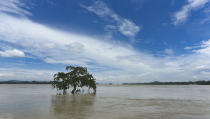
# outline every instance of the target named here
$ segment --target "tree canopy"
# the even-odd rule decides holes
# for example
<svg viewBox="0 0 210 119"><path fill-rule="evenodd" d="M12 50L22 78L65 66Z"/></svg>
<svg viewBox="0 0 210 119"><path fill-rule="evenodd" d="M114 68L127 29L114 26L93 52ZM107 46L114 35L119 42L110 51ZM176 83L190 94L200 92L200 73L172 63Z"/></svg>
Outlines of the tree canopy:
<svg viewBox="0 0 210 119"><path fill-rule="evenodd" d="M58 90L62 90L64 95L65 94L66 94L67 89L72 88L72 89L71 93L74 94L77 92L80 92L80 89L76 89L79 88L88 87L88 89L93 89L93 92L95 95L96 91L96 83L95 79L92 74L88 73L87 69L86 67L76 66L66 66L66 69L67 73L63 72L59 72L56 74L54 74L54 81L52 82L52 86Z"/></svg>

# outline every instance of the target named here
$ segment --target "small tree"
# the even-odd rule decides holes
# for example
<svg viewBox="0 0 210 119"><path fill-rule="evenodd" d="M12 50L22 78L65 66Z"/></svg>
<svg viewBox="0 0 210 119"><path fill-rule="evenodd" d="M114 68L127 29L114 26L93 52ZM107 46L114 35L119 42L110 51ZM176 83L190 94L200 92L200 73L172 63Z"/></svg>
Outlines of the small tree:
<svg viewBox="0 0 210 119"><path fill-rule="evenodd" d="M68 66L66 67L67 73L62 72L58 72L58 73L54 75L54 81L52 82L52 86L58 90L62 90L64 95L66 94L66 90L70 88L71 87L73 88L71 92L73 94L74 94L78 91L80 91L76 89L79 87L81 88L85 86L89 88L89 89L93 89L95 95L96 91L96 85L95 78L91 75L93 74L89 74L86 67L77 66Z"/></svg>

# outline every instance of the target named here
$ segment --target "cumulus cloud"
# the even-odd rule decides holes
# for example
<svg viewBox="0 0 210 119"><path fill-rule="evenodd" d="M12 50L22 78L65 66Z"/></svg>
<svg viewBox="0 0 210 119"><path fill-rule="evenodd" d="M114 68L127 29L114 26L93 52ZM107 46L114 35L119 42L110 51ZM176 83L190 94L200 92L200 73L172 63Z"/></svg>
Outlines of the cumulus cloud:
<svg viewBox="0 0 210 119"><path fill-rule="evenodd" d="M94 1L93 5L90 6L80 5L84 8L93 13L94 13L99 16L103 18L107 21L111 22L115 22L119 32L126 36L131 37L137 36L135 35L140 31L141 27L137 25L132 21L128 19L121 17L109 8L104 2L100 1Z"/></svg>
<svg viewBox="0 0 210 119"><path fill-rule="evenodd" d="M5 57L25 57L25 56L24 52L21 51L17 49L14 49L12 50L0 51L0 56Z"/></svg>
<svg viewBox="0 0 210 119"><path fill-rule="evenodd" d="M132 22L126 19L124 19L119 27L119 31L123 34L127 36L128 36L132 37L136 35L136 33L140 30L139 26L137 26Z"/></svg>
<svg viewBox="0 0 210 119"><path fill-rule="evenodd" d="M175 25L185 22L189 16L191 11L196 10L203 7L209 2L210 2L210 0L187 0L187 4L182 7L182 9L174 14L174 23L173 21L174 25Z"/></svg>

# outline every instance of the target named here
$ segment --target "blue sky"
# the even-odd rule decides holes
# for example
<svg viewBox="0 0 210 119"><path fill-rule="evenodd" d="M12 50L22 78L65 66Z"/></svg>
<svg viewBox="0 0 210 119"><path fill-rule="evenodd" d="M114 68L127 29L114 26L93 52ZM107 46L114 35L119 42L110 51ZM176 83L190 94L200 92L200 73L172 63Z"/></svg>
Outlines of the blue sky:
<svg viewBox="0 0 210 119"><path fill-rule="evenodd" d="M0 80L52 80L53 74L59 71L64 71L65 65L75 65L86 66L89 70L96 78L98 82L111 82L115 83L130 82L170 81L185 81L206 80L210 80L210 0L163 0L159 1L155 0L58 0L0 0Z"/></svg>

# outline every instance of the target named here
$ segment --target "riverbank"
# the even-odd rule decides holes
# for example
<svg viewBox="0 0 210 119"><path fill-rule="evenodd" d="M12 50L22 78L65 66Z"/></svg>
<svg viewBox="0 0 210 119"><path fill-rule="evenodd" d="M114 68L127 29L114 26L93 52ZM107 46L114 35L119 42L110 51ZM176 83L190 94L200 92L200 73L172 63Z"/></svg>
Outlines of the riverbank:
<svg viewBox="0 0 210 119"><path fill-rule="evenodd" d="M199 81L180 82L161 82L157 81L153 82L135 83L127 83L117 84L118 85L210 85L210 81L201 80ZM0 84L52 84L52 81L24 81L14 80L10 80L8 81L0 81ZM97 85L117 85L113 83L112 83L97 83Z"/></svg>
<svg viewBox="0 0 210 119"><path fill-rule="evenodd" d="M210 85L210 81L200 80L201 81L196 81L182 82L157 82L159 81L144 83L123 83L123 85Z"/></svg>

